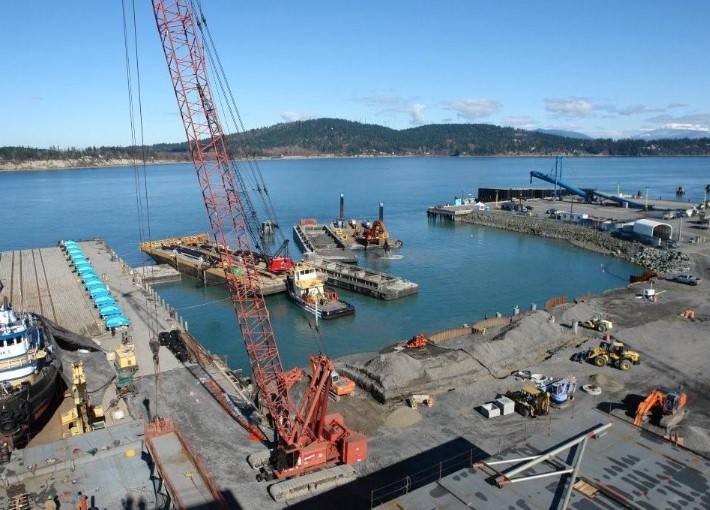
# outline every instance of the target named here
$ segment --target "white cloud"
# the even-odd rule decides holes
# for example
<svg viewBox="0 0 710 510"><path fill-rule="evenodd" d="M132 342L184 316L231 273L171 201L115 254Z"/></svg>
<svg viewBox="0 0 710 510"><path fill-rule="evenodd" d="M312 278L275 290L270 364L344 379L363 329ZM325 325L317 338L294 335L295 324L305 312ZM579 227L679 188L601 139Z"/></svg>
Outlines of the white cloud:
<svg viewBox="0 0 710 510"><path fill-rule="evenodd" d="M281 113L281 117L284 122L293 122L305 120L312 118L311 116L305 113L301 112L295 112L287 111Z"/></svg>
<svg viewBox="0 0 710 510"><path fill-rule="evenodd" d="M370 107L378 108L380 114L391 116L406 114L410 116L409 123L412 125L423 125L426 121L424 113L428 105L409 101L401 97L382 95L380 96L366 96L358 98L354 98L353 101L358 102Z"/></svg>
<svg viewBox="0 0 710 510"><path fill-rule="evenodd" d="M545 99L546 106L546 110L554 114L564 117L586 117L590 115L595 111L599 110L600 106L587 99L583 98L572 98L570 99Z"/></svg>
<svg viewBox="0 0 710 510"><path fill-rule="evenodd" d="M410 115L410 124L415 125L423 125L426 120L424 114L425 108L426 110L426 105L422 104L412 104L407 106L407 111Z"/></svg>
<svg viewBox="0 0 710 510"><path fill-rule="evenodd" d="M619 115L626 116L634 115L644 113L650 113L661 112L665 111L661 108L657 108L640 105L627 106L629 107L620 108L615 110Z"/></svg>
<svg viewBox="0 0 710 510"><path fill-rule="evenodd" d="M455 111L458 117L468 120L475 120L487 117L499 111L502 106L498 101L492 100L458 100L456 101L448 101L443 103L444 109Z"/></svg>

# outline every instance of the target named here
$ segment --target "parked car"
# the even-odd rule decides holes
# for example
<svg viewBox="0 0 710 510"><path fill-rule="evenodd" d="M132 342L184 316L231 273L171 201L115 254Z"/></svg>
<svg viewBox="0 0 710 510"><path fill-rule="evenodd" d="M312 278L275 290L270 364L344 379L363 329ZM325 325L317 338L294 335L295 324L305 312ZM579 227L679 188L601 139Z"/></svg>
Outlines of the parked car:
<svg viewBox="0 0 710 510"><path fill-rule="evenodd" d="M700 278L695 277L690 274L680 274L673 277L673 281L689 285L696 285L700 282Z"/></svg>

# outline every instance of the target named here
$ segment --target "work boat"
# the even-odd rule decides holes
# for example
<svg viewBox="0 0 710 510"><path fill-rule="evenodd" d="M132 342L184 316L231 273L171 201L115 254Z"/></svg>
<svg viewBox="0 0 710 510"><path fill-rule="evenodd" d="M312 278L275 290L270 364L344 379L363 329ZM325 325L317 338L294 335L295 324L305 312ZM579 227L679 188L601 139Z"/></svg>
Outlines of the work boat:
<svg viewBox="0 0 710 510"><path fill-rule="evenodd" d="M290 298L303 309L313 314L319 319L332 319L353 314L355 310L351 304L340 300L334 291L326 291L324 278L318 274L316 268L306 263L298 263L287 276L287 288Z"/></svg>
<svg viewBox="0 0 710 510"><path fill-rule="evenodd" d="M0 307L0 447L3 442L11 449L25 444L33 431L33 426L47 411L57 394L56 383L61 364L55 354L54 339L48 334L37 316L28 313L16 314L5 296Z"/></svg>

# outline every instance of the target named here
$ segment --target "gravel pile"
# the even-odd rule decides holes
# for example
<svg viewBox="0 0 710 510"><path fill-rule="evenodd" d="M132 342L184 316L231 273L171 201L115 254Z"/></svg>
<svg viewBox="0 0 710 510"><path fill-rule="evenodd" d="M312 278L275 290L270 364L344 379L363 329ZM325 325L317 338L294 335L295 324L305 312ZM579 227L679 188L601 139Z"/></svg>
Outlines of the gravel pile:
<svg viewBox="0 0 710 510"><path fill-rule="evenodd" d="M560 306L553 310L553 314L561 325L572 326L574 322L580 322L588 320L596 315L602 315L596 309L587 303L578 303L574 304L569 304Z"/></svg>
<svg viewBox="0 0 710 510"><path fill-rule="evenodd" d="M589 377L589 380L591 384L598 386L604 391L609 392L618 392L623 390L625 386L611 375L603 373L594 374Z"/></svg>
<svg viewBox="0 0 710 510"><path fill-rule="evenodd" d="M565 345L572 336L569 329L562 326L546 311L536 311L504 327L497 333L489 336L473 335L460 336L415 352L404 351L373 354L368 357L349 357L340 371L357 381L359 386L367 390L381 402L391 402L403 399L413 393L438 393L466 384L504 377L515 371L541 362L550 354ZM586 309L579 314L587 314Z"/></svg>
<svg viewBox="0 0 710 510"><path fill-rule="evenodd" d="M385 427L394 428L401 428L413 425L422 420L422 415L417 411L411 408L402 406L403 407L399 407L389 414L385 420L384 425Z"/></svg>
<svg viewBox="0 0 710 510"><path fill-rule="evenodd" d="M535 364L545 357L547 353L556 349L565 343L566 338L561 327L557 322L551 320L552 316L548 312L538 311L512 323L500 333L488 341L476 344L473 350L473 356L490 371L493 376L501 377L511 372Z"/></svg>

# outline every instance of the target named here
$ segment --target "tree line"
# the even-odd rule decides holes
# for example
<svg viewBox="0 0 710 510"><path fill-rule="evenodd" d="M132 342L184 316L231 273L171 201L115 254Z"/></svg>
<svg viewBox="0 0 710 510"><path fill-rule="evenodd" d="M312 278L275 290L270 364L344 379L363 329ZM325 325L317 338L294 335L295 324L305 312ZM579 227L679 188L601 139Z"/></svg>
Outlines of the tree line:
<svg viewBox="0 0 710 510"><path fill-rule="evenodd" d="M228 146L235 158L247 157L340 156L427 155L452 156L493 156L556 155L579 156L710 156L710 138L690 139L639 140L635 139L581 139L488 124L432 124L401 130L339 119L324 118L279 124L226 136ZM96 164L103 159L138 159L178 161L189 160L187 145L181 142L156 144L146 147L89 147L84 149L51 147L47 149L24 147L0 147L0 162L18 162L45 160L90 160Z"/></svg>

